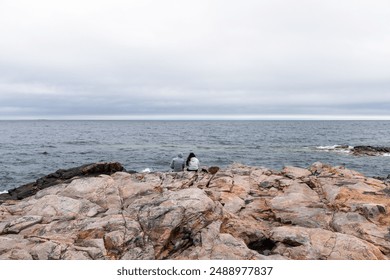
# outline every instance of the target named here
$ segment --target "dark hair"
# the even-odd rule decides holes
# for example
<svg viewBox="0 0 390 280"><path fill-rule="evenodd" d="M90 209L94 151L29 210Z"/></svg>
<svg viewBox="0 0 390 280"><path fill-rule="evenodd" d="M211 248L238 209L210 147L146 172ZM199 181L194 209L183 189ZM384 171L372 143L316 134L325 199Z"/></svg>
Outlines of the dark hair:
<svg viewBox="0 0 390 280"><path fill-rule="evenodd" d="M191 159L191 158L196 157L194 153L192 152L191 152L188 157L186 163L187 167L188 166Z"/></svg>

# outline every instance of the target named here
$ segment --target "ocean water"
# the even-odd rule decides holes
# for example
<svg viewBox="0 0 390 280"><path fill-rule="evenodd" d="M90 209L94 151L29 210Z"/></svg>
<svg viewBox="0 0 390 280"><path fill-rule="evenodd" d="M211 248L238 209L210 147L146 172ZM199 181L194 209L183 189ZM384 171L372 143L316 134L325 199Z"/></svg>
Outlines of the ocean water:
<svg viewBox="0 0 390 280"><path fill-rule="evenodd" d="M34 181L38 178L62 168L68 168L99 161L117 161L122 163L127 170L143 171L147 168L153 171L168 171L171 159L180 151L185 155L192 151L197 155L202 166L215 166L225 167L235 162L249 165L262 166L278 170L287 165L306 167L317 161L335 165L343 165L361 172L367 176L387 176L390 172L390 159L388 155L375 157L363 156L354 156L345 151L338 151L331 148L335 145L355 145L390 146L390 121L384 121L0 121L0 192Z"/></svg>

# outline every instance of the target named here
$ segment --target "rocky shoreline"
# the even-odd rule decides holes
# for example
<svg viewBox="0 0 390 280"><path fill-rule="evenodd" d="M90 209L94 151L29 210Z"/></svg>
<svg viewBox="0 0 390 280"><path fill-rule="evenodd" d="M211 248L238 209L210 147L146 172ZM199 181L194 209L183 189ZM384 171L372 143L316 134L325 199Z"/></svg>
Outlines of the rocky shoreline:
<svg viewBox="0 0 390 280"><path fill-rule="evenodd" d="M140 173L130 174L118 163L101 163L55 172L21 188L0 195L0 259L193 259L269 259L273 260L290 259L326 259L385 260L390 258L390 187L388 182L366 177L359 173L340 166L331 166L317 162L308 168L286 167L279 171L261 167L246 166L235 164L225 169L213 168L196 173L192 172Z"/></svg>
<svg viewBox="0 0 390 280"><path fill-rule="evenodd" d="M31 196L35 194L40 190L59 184L69 182L73 179L79 177L86 177L102 175L104 174L109 175L119 171L126 171L123 166L119 163L115 162L98 162L100 163L95 163L83 165L78 167L67 169L60 169L53 173L47 175L38 179L34 182L26 184L14 189L9 190L7 193L0 194L0 204L6 200L19 200Z"/></svg>

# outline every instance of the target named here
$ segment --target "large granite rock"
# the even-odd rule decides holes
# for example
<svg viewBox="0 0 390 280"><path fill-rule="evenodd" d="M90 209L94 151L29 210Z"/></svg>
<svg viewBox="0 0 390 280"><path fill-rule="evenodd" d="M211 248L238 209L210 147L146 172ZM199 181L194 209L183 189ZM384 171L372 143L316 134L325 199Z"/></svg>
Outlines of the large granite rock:
<svg viewBox="0 0 390 280"><path fill-rule="evenodd" d="M315 163L307 169L287 167L278 172L264 168L235 165L212 172L147 173L131 174L124 172L113 172L119 165L104 174L85 177L83 172L76 172L58 176L65 178L52 186L38 189L27 198L9 197L0 206L0 259L196 259L362 259L377 260L390 258L390 204L389 187L386 182L364 176L352 170Z"/></svg>
<svg viewBox="0 0 390 280"><path fill-rule="evenodd" d="M94 176L102 174L106 174L110 175L118 171L124 171L123 167L120 163L114 162L99 162L68 169L60 169L55 172L38 179L36 181L8 191L8 193L0 194L0 205L4 200L13 199L22 199L33 195L39 191L48 187L62 183L67 182L72 179L79 176Z"/></svg>

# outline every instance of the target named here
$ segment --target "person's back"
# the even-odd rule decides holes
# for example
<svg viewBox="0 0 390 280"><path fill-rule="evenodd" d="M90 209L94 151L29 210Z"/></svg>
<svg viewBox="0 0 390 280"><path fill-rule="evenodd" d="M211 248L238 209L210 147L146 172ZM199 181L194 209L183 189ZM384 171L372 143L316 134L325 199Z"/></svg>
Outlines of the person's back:
<svg viewBox="0 0 390 280"><path fill-rule="evenodd" d="M187 171L198 171L199 167L199 161L196 157L194 153L190 153L190 154L187 159L186 163L187 167Z"/></svg>
<svg viewBox="0 0 390 280"><path fill-rule="evenodd" d="M179 172L184 170L184 161L183 156L180 152L178 155L178 156L173 159L170 166L171 168L174 172Z"/></svg>

